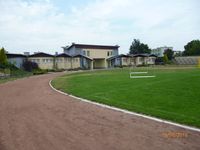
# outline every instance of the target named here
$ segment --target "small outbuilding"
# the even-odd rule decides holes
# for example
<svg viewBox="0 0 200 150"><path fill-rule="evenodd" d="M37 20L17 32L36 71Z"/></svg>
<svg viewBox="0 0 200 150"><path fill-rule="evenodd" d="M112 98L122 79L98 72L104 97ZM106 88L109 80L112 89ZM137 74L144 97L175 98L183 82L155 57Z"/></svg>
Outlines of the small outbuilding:
<svg viewBox="0 0 200 150"><path fill-rule="evenodd" d="M24 66L22 66L24 61L28 58L24 55L22 54L18 54L8 53L6 54L8 61L9 62L14 65L18 68L22 68Z"/></svg>

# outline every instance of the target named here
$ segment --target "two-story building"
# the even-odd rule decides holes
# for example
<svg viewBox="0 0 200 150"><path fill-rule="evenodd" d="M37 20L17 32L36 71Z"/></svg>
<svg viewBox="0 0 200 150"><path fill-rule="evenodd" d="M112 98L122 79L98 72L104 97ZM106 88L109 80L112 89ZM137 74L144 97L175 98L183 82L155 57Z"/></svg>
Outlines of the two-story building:
<svg viewBox="0 0 200 150"><path fill-rule="evenodd" d="M109 63L108 58L110 58L112 56L117 56L118 54L118 50L119 46L117 45L113 46L101 45L96 45L78 44L72 43L72 45L71 46L61 47L64 49L64 53L65 53L73 57L76 57L80 63L80 68L90 68L92 69L107 68L109 67Z"/></svg>

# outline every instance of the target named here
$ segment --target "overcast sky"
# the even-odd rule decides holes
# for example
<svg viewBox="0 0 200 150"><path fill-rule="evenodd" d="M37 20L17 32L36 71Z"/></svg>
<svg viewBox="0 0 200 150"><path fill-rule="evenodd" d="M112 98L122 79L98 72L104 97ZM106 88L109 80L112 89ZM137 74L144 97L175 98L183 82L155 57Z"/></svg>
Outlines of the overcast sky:
<svg viewBox="0 0 200 150"><path fill-rule="evenodd" d="M23 53L24 51L28 51L32 52L41 51L49 53L54 53L55 51L62 52L61 46L69 45L73 42L77 43L88 44L120 45L120 53L127 53L131 43L134 38L138 39L142 42L148 44L150 48L154 48L162 46L173 46L175 50L183 50L185 45L190 41L194 39L200 39L200 14L199 10L200 6L200 0L0 0L0 47L3 47L11 53Z"/></svg>

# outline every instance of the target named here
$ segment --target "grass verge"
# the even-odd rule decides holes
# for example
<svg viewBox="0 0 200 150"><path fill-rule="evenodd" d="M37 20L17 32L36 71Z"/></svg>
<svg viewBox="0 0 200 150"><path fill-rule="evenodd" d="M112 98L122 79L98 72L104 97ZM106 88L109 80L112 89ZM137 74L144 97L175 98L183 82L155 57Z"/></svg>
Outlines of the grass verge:
<svg viewBox="0 0 200 150"><path fill-rule="evenodd" d="M0 78L0 84L10 81L25 77L31 76L33 74L29 72L27 72L19 69L15 69L17 70L13 70L11 73L11 76L10 77Z"/></svg>

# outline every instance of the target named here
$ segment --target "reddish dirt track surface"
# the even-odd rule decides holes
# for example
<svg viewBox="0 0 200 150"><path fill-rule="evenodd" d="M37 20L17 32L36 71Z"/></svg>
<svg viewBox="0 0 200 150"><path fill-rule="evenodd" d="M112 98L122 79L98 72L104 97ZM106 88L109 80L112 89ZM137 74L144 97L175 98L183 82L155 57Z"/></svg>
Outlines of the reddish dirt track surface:
<svg viewBox="0 0 200 150"><path fill-rule="evenodd" d="M51 89L48 83L49 81L60 74L52 74L36 76L31 77L5 83L0 85L0 150L133 150L163 150L200 150L200 132L195 132L170 125L153 121L132 115L126 114L80 101L61 94ZM164 136L165 133L182 133L187 134L187 137L180 137Z"/></svg>

